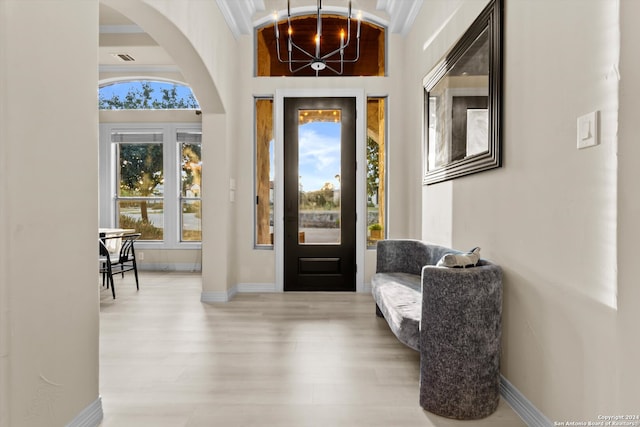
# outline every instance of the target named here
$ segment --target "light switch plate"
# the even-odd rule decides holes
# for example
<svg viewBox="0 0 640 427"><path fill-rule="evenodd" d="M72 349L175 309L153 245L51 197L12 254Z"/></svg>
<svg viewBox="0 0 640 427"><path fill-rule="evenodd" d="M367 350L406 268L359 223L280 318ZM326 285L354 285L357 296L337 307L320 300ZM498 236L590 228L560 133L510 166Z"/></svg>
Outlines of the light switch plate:
<svg viewBox="0 0 640 427"><path fill-rule="evenodd" d="M598 110L593 112L589 113L582 116L577 119L577 148L580 149L591 147L599 144L598 115Z"/></svg>

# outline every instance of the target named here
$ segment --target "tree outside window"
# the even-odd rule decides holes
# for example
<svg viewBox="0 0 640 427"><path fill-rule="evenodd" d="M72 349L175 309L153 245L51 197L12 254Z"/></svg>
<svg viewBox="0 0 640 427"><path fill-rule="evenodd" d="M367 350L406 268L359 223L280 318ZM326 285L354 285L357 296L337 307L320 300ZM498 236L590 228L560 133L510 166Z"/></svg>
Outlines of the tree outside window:
<svg viewBox="0 0 640 427"><path fill-rule="evenodd" d="M117 143L118 159L118 191L116 197L119 227L133 229L142 234L141 238L145 240L163 240L164 179L162 133L133 133L119 132L112 134L112 142Z"/></svg>
<svg viewBox="0 0 640 427"><path fill-rule="evenodd" d="M190 88L184 86L171 83L143 81L134 81L130 82L121 82L101 87L99 91L99 108L102 110L124 110L129 109L133 110L164 109L199 109L199 105Z"/></svg>

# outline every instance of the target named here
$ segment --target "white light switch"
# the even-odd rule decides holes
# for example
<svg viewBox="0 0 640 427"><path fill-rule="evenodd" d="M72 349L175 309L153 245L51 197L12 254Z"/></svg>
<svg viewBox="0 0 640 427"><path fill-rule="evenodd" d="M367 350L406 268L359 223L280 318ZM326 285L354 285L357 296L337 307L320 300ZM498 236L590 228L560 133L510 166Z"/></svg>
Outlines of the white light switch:
<svg viewBox="0 0 640 427"><path fill-rule="evenodd" d="M581 149L597 145L599 144L598 119L598 111L595 111L582 116L577 119L577 148Z"/></svg>

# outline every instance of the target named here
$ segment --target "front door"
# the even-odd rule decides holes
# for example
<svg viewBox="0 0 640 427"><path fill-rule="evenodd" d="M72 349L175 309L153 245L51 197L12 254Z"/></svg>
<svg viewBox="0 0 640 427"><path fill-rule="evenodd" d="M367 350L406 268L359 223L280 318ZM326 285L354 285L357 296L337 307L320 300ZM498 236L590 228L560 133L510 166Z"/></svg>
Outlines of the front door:
<svg viewBox="0 0 640 427"><path fill-rule="evenodd" d="M356 145L356 98L284 98L284 198L285 210L284 233L284 291L355 291L356 255L355 157Z"/></svg>

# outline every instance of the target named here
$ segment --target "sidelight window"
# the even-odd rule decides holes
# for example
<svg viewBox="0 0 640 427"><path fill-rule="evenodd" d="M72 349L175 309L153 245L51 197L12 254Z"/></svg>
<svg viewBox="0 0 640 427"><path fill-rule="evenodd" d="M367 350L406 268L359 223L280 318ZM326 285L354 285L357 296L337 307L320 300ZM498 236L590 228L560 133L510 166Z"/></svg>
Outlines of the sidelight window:
<svg viewBox="0 0 640 427"><path fill-rule="evenodd" d="M374 248L379 240L385 238L386 234L386 130L385 126L386 108L386 98L378 97L369 97L367 101L367 142L366 146L367 166L366 174L367 188L367 247Z"/></svg>
<svg viewBox="0 0 640 427"><path fill-rule="evenodd" d="M273 105L273 98L255 98L255 190L256 194L255 217L255 247L273 248L273 224L274 190L273 186L275 169L274 164Z"/></svg>

